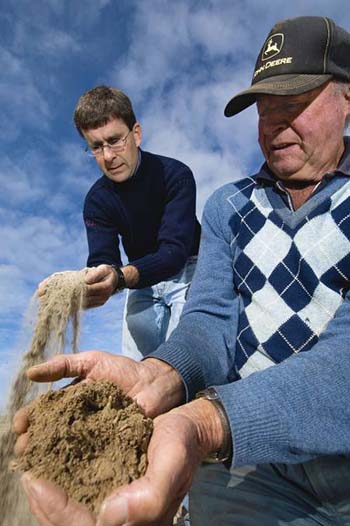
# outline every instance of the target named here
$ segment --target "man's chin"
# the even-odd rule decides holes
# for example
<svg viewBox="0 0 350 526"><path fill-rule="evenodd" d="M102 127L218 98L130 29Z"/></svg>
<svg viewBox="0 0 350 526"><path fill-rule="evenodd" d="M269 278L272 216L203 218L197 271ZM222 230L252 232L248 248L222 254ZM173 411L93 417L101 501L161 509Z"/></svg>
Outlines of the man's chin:
<svg viewBox="0 0 350 526"><path fill-rule="evenodd" d="M121 183L129 179L130 178L130 174L129 172L114 170L109 170L111 171L106 171L105 174L108 178L115 182Z"/></svg>
<svg viewBox="0 0 350 526"><path fill-rule="evenodd" d="M267 162L270 169L277 178L283 181L294 180L294 181L303 180L305 177L305 171L302 163L293 162L289 162L285 160L284 162Z"/></svg>

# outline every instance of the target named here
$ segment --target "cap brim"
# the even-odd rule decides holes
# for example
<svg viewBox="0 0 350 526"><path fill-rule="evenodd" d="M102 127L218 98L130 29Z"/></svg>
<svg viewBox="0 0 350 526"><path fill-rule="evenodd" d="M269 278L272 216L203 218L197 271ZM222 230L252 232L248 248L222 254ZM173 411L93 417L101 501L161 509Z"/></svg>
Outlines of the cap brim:
<svg viewBox="0 0 350 526"><path fill-rule="evenodd" d="M289 74L287 75L280 75L268 78L254 84L249 88L235 95L228 103L225 108L224 113L227 118L235 115L256 102L256 94L286 95L298 95L316 88L332 79L333 75Z"/></svg>

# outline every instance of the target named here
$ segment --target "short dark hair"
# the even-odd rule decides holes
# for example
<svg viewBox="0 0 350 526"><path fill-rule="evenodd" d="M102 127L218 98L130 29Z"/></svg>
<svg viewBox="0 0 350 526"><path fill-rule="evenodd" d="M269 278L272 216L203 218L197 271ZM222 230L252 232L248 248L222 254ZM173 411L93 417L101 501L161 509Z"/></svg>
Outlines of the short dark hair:
<svg viewBox="0 0 350 526"><path fill-rule="evenodd" d="M87 130L96 128L104 125L112 119L117 118L122 119L131 131L136 122L136 118L130 100L126 94L120 90L115 88L102 85L91 89L82 95L79 99L75 108L74 115L74 122L78 131L82 136L82 130Z"/></svg>

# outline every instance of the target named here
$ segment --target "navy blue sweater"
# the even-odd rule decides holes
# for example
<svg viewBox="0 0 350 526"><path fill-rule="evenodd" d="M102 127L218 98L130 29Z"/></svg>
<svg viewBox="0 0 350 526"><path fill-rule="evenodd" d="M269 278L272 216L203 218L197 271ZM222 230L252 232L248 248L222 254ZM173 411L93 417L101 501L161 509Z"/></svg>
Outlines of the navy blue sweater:
<svg viewBox="0 0 350 526"><path fill-rule="evenodd" d="M195 214L196 187L192 172L186 165L177 160L141 151L141 162L135 174L128 180L122 183L115 183L104 175L96 181L87 194L84 206L84 220L86 228L89 248L88 266L96 266L103 263L122 265L119 243L120 239L129 262L139 270L140 278L136 288L142 288L167 279L180 271L189 256L197 255L200 235L200 226Z"/></svg>

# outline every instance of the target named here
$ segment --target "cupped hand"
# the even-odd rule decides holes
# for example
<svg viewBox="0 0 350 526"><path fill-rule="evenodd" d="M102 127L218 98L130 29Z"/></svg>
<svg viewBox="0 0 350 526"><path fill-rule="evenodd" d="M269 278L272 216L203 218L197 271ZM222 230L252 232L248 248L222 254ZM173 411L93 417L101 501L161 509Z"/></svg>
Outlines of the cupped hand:
<svg viewBox="0 0 350 526"><path fill-rule="evenodd" d="M189 489L195 472L204 454L204 451L200 442L201 438L196 421L186 414L186 405L158 417L154 421L154 429L148 450L148 466L145 476L129 484L119 488L108 497L102 504L96 526L120 526L126 524L133 524L133 526L169 526L184 497Z"/></svg>
<svg viewBox="0 0 350 526"><path fill-rule="evenodd" d="M205 453L201 440L203 435L199 430L196 413L184 406L157 417L154 421L154 429L148 450L148 466L145 476L112 492L103 503L96 522L94 518L85 507L69 499L61 489L51 483L25 476L24 486L33 513L39 521L40 526L93 526L120 526L128 524L135 526L171 526L172 519L189 488L195 471Z"/></svg>
<svg viewBox="0 0 350 526"><path fill-rule="evenodd" d="M121 388L126 394L134 399L144 411L147 416L154 417L182 403L184 396L184 387L180 376L177 371L163 361L152 358L147 359L141 362L137 362L129 358L100 351L88 351L80 353L57 356L47 362L28 368L27 375L30 380L37 382L51 382L66 378L79 378L85 381L110 380ZM19 410L16 414L13 421L13 429L19 435L16 445L16 453L21 454L24 450L27 443L28 406Z"/></svg>
<svg viewBox="0 0 350 526"><path fill-rule="evenodd" d="M103 305L115 291L118 281L117 273L111 265L106 264L102 264L96 267L93 267L87 270L85 278L86 290L85 290L83 306L86 309ZM45 294L47 286L49 283L51 278L65 272L57 272L49 276L40 282L37 288L37 293L40 299Z"/></svg>
<svg viewBox="0 0 350 526"><path fill-rule="evenodd" d="M89 269L85 277L85 282L87 286L84 298L84 308L90 308L103 305L115 291L118 281L116 272L112 266L105 264Z"/></svg>
<svg viewBox="0 0 350 526"><path fill-rule="evenodd" d="M63 274L68 271L62 271L60 272L56 272L47 277L38 284L37 291L37 295L40 297L44 295L46 291L46 288L48 284L53 277L58 275Z"/></svg>

